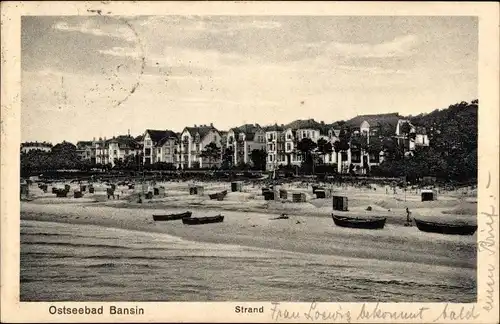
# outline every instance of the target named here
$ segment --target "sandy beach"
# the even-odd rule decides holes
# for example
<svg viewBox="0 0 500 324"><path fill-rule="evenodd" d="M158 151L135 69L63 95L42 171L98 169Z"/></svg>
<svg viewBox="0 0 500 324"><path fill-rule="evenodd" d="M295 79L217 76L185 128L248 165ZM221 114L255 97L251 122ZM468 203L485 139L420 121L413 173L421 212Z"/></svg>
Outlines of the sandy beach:
<svg viewBox="0 0 500 324"><path fill-rule="evenodd" d="M336 188L334 193L349 196L349 215L387 216L387 224L383 230L373 231L339 228L334 225L331 216L332 211L331 198L315 199L310 188L288 185L282 186L290 192L306 192L307 202L294 203L289 200L267 201L259 194L261 187L249 185L244 186L243 192L230 192L230 183L204 183L205 191L202 196L189 195L189 183L173 183L156 184L165 187L165 193L150 200L137 201L141 188L118 187L116 191L121 194L119 199L107 199L104 186L96 186L95 194L87 194L82 198L55 198L53 194L34 192L35 200L21 203L21 219L98 225L142 231L165 233L195 241L234 244L309 253L330 254L339 254L353 257L383 259L398 261L475 267L475 237L451 236L420 232L415 226L409 227L402 226L406 219L405 207L409 206L413 217L436 220L477 222L474 214L475 204L472 198L458 198L451 195L438 197L436 201L422 202L416 193L387 194L383 188L372 190L348 188ZM223 223L200 226L185 226L180 221L164 222L154 222L151 215L188 211L193 211L193 217L223 214L225 218ZM223 201L209 200L208 193L229 189L228 195ZM285 221L272 219L284 212L291 217ZM348 249L338 242L347 240L350 244ZM371 205L371 212L365 209Z"/></svg>

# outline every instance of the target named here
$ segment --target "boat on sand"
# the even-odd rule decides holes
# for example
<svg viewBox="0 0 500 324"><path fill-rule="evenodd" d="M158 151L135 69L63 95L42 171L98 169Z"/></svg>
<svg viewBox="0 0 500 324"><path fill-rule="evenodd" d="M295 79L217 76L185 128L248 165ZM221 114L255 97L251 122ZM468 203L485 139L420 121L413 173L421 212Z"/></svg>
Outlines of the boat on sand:
<svg viewBox="0 0 500 324"><path fill-rule="evenodd" d="M157 215L153 215L153 220L156 221L166 221L177 220L191 217L192 213L188 211L187 212L174 214Z"/></svg>
<svg viewBox="0 0 500 324"><path fill-rule="evenodd" d="M190 217L182 218L182 220L183 224L190 225L198 225L203 224L216 223L223 222L224 216L220 215L216 215L218 216L198 217L194 218Z"/></svg>
<svg viewBox="0 0 500 324"><path fill-rule="evenodd" d="M426 221L421 220L414 218L417 227L420 231L444 234L455 235L473 235L477 229L477 225L463 224L457 223L457 224Z"/></svg>
<svg viewBox="0 0 500 324"><path fill-rule="evenodd" d="M339 216L341 215L332 214L332 217L335 224L340 227L356 228L363 229L383 229L385 225L386 219L385 217L371 217L369 218L357 217Z"/></svg>
<svg viewBox="0 0 500 324"><path fill-rule="evenodd" d="M209 194L210 199L214 199L221 200L227 195L227 190L223 190L225 191L215 193L213 194Z"/></svg>

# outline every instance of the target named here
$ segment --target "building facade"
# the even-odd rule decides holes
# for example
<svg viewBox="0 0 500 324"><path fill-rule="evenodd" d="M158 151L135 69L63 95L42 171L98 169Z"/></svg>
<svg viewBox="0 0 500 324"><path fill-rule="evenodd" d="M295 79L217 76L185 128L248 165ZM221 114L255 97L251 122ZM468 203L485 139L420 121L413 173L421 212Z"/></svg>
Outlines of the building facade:
<svg viewBox="0 0 500 324"><path fill-rule="evenodd" d="M176 141L177 135L176 133L170 130L155 130L147 129L141 138L142 142L143 152L143 161L144 165L148 165L153 164L159 162L165 162L166 159L173 160L171 155L175 155L175 150L170 150L170 146L171 141ZM169 151L168 155L164 153L168 147ZM163 148L164 144L166 146L164 151Z"/></svg>
<svg viewBox="0 0 500 324"><path fill-rule="evenodd" d="M192 127L185 127L183 131L181 132L177 149L177 166L183 169L198 168L205 168L220 165L222 152L222 147L221 136L218 130L211 124L209 125L195 125ZM202 153L211 143L218 149L218 156L206 156L204 157Z"/></svg>
<svg viewBox="0 0 500 324"><path fill-rule="evenodd" d="M51 143L43 142L26 142L21 144L20 151L22 153L27 153L31 151L36 151L49 152L52 150L52 146L53 147Z"/></svg>
<svg viewBox="0 0 500 324"><path fill-rule="evenodd" d="M122 162L129 156L135 156L142 153L142 148L132 136L126 135L121 135L113 138L107 141L108 150L109 162L114 167L118 161Z"/></svg>
<svg viewBox="0 0 500 324"><path fill-rule="evenodd" d="M226 147L231 153L231 164L234 165L248 164L253 165L251 154L253 150L266 149L266 133L263 128L256 124L246 124L241 126L230 129L227 134Z"/></svg>

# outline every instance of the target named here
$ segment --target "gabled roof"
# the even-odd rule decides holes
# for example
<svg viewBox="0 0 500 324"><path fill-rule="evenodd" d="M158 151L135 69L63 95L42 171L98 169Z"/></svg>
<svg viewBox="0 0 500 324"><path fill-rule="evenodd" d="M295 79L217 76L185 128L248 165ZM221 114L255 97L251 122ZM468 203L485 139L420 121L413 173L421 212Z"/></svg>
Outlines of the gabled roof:
<svg viewBox="0 0 500 324"><path fill-rule="evenodd" d="M168 130L153 130L147 129L145 133L148 133L151 139L154 143L158 143L165 137L171 136L175 136L175 132Z"/></svg>
<svg viewBox="0 0 500 324"><path fill-rule="evenodd" d="M171 131L166 131L166 134L168 134L159 141L158 142L158 146L162 146L163 145L170 139L175 139L175 140L179 138L178 133Z"/></svg>
<svg viewBox="0 0 500 324"><path fill-rule="evenodd" d="M220 134L216 128L210 125L211 126L202 125L204 126L189 127L185 127L184 131L188 131L190 133L191 137L195 137L196 134L199 134L200 138L200 140L203 140L207 135L210 131L214 131Z"/></svg>
<svg viewBox="0 0 500 324"><path fill-rule="evenodd" d="M233 130L235 134L244 133L245 135L245 139L249 141L253 141L255 134L260 130L264 130L257 124L246 124L241 126L232 128L231 130Z"/></svg>
<svg viewBox="0 0 500 324"><path fill-rule="evenodd" d="M360 115L353 118L347 121L346 120L346 125L350 127L354 127L359 128L365 120L371 127L388 126L395 128L399 120L403 117L396 113L388 113L386 114L361 115Z"/></svg>
<svg viewBox="0 0 500 324"><path fill-rule="evenodd" d="M301 120L300 119L292 122L286 125L286 128L299 129L321 129L325 125L318 122L313 119Z"/></svg>
<svg viewBox="0 0 500 324"><path fill-rule="evenodd" d="M139 145L135 138L129 135L121 135L116 137L115 137L106 141L109 143L118 143L118 144L120 148L124 147L133 148L137 148Z"/></svg>
<svg viewBox="0 0 500 324"><path fill-rule="evenodd" d="M275 125L267 126L263 127L263 130L267 132L274 131L282 131L284 130L284 126L280 126L276 124Z"/></svg>

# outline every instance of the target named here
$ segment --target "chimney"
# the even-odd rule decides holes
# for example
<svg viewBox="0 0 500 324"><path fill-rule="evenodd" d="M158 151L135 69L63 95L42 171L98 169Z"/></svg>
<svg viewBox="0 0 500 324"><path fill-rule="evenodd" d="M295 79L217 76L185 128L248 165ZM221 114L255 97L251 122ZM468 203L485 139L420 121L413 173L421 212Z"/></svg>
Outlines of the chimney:
<svg viewBox="0 0 500 324"><path fill-rule="evenodd" d="M210 126L213 127L213 123L210 123Z"/></svg>
<svg viewBox="0 0 500 324"><path fill-rule="evenodd" d="M194 127L197 127L196 123L195 125L194 123Z"/></svg>
<svg viewBox="0 0 500 324"><path fill-rule="evenodd" d="M93 139L94 143L96 140L96 138L94 136Z"/></svg>

